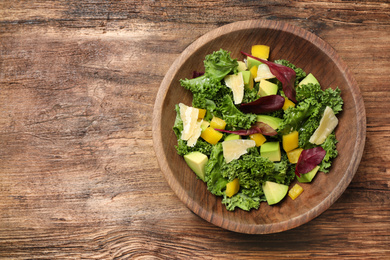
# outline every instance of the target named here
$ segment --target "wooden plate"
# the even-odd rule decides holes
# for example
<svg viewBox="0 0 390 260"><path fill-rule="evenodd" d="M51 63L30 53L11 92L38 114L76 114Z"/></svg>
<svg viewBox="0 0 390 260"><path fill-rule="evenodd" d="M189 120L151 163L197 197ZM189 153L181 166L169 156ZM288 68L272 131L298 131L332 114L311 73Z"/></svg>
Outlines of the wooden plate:
<svg viewBox="0 0 390 260"><path fill-rule="evenodd" d="M331 46L313 34L303 29L281 22L262 20L252 20L229 24L216 29L206 34L187 47L171 66L161 84L155 103L153 119L153 136L155 152L161 169L170 187L189 209L204 219L220 227L237 232L255 234L262 234L280 232L299 226L315 218L331 206L343 193L351 181L359 165L365 144L366 124L365 110L362 98L358 87L344 63ZM176 114L173 107L180 102L191 105L192 99L192 94L180 86L179 80L183 78L191 78L193 70L204 71L203 61L205 56L221 48L230 51L233 58L244 60L239 51L250 52L251 45L262 44L271 46L270 60L281 59L287 59L297 66L303 68L306 73L312 72L319 81L323 89L340 87L344 101L343 111L339 116L339 124L336 131L339 155L335 160L329 173L318 173L312 184L302 184L304 192L294 201L287 196L282 202L274 206L269 206L263 201L259 209L248 212L238 209L233 212L227 211L221 203L221 198L213 195L207 190L206 184L199 180L186 164L182 157L178 155L174 147L178 143L172 129Z"/></svg>

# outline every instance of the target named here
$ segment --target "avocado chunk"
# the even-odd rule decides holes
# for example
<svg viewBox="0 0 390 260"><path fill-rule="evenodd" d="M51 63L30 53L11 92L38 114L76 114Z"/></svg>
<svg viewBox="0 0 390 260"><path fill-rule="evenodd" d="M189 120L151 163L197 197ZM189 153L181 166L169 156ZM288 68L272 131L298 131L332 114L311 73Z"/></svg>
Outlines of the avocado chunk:
<svg viewBox="0 0 390 260"><path fill-rule="evenodd" d="M250 69L254 66L258 66L263 63L251 57L247 57L247 68Z"/></svg>
<svg viewBox="0 0 390 260"><path fill-rule="evenodd" d="M261 97L264 96L272 95L276 95L278 90L278 85L264 79L262 79L261 81L260 79L259 89L259 93Z"/></svg>
<svg viewBox="0 0 390 260"><path fill-rule="evenodd" d="M205 166L208 161L208 157L204 154L200 152L196 151L184 155L184 158L189 167L194 171L199 178L203 181L205 180Z"/></svg>
<svg viewBox="0 0 390 260"><path fill-rule="evenodd" d="M321 166L317 166L314 168L309 172L305 174L300 174L300 177L297 177L297 180L302 183L306 183L311 182L316 175L320 167Z"/></svg>
<svg viewBox="0 0 390 260"><path fill-rule="evenodd" d="M282 122L283 120L283 119L267 115L258 115L257 118L257 122L262 122L268 125L274 129L277 130Z"/></svg>
<svg viewBox="0 0 390 260"><path fill-rule="evenodd" d="M274 162L276 161L280 161L281 159L281 151L279 142L275 141L277 142L266 142L260 146L260 152L261 156L267 158L272 161Z"/></svg>
<svg viewBox="0 0 390 260"><path fill-rule="evenodd" d="M302 85L306 85L310 83L315 84L319 84L318 80L310 73L298 84L298 87Z"/></svg>
<svg viewBox="0 0 390 260"><path fill-rule="evenodd" d="M254 83L253 77L251 72L249 71L243 71L241 72L243 76L244 84L245 89L253 89Z"/></svg>
<svg viewBox="0 0 390 260"><path fill-rule="evenodd" d="M269 181L266 181L262 186L267 202L269 205L273 205L281 201L287 194L289 186L287 185L277 183Z"/></svg>
<svg viewBox="0 0 390 260"><path fill-rule="evenodd" d="M230 134L228 135L227 135L225 139L224 140L224 141L235 140L241 139L240 135L234 134Z"/></svg>

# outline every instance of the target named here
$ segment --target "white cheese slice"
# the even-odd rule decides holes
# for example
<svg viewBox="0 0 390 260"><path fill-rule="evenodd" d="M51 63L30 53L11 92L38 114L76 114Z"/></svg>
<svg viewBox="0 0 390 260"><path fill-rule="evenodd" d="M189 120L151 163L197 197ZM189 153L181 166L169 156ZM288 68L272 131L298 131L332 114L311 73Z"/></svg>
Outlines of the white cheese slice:
<svg viewBox="0 0 390 260"><path fill-rule="evenodd" d="M224 157L227 163L239 158L242 155L247 153L247 149L253 147L255 147L256 144L254 140L239 139L237 140L230 140L222 142L223 154Z"/></svg>
<svg viewBox="0 0 390 260"><path fill-rule="evenodd" d="M272 74L269 68L269 66L263 63L258 66L257 75L256 79L255 77L255 82L259 82L263 79L268 79L275 78L275 75Z"/></svg>
<svg viewBox="0 0 390 260"><path fill-rule="evenodd" d="M202 130L201 126L203 121L203 119L197 121L195 126L194 129L193 133L189 139L187 141L187 146L193 147L196 143L201 134Z"/></svg>
<svg viewBox="0 0 390 260"><path fill-rule="evenodd" d="M194 146L196 143L201 133L201 125L203 120L198 120L199 113L199 109L193 107L187 106L183 103L179 103L180 113L181 118L183 122L183 129L181 137L181 139L187 141L187 146Z"/></svg>
<svg viewBox="0 0 390 260"><path fill-rule="evenodd" d="M317 145L321 145L335 128L338 124L338 120L334 113L334 111L328 106L327 106L321 119L318 127L310 138L309 142Z"/></svg>
<svg viewBox="0 0 390 260"><path fill-rule="evenodd" d="M238 72L240 73L225 76L224 80L227 87L231 88L233 93L234 104L239 104L242 102L244 94L244 81L243 76L241 72Z"/></svg>

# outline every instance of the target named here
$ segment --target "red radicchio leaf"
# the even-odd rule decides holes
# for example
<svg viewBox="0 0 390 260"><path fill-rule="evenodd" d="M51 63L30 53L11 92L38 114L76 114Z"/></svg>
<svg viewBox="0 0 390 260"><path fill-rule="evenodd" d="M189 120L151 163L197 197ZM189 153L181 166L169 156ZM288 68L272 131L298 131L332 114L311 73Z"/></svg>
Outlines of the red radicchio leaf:
<svg viewBox="0 0 390 260"><path fill-rule="evenodd" d="M256 124L249 129L247 130L232 130L214 129L217 131L227 133L235 134L243 136L246 136L257 133L260 133L267 136L272 136L277 135L277 132L273 128L266 124L262 122L257 122Z"/></svg>
<svg viewBox="0 0 390 260"><path fill-rule="evenodd" d="M243 136L246 136L257 133L261 133L261 129L260 128L256 126L252 126L250 129L246 130L231 130L215 129L217 131L227 133L235 134Z"/></svg>
<svg viewBox="0 0 390 260"><path fill-rule="evenodd" d="M269 68L271 73L282 83L284 93L289 99L296 103L297 102L295 97L296 93L294 85L296 74L294 70L293 69L286 66L258 58L246 53L241 51L242 54L262 62L266 64Z"/></svg>
<svg viewBox="0 0 390 260"><path fill-rule="evenodd" d="M261 129L261 133L264 135L269 136L273 136L277 135L277 131L267 124L262 122L256 122L255 126L256 126Z"/></svg>
<svg viewBox="0 0 390 260"><path fill-rule="evenodd" d="M256 113L254 114L266 113L276 111L282 109L282 108L284 104L285 100L282 96L278 95L271 95L267 96L261 97L254 101L249 103L245 103L240 105L240 110L245 113Z"/></svg>
<svg viewBox="0 0 390 260"><path fill-rule="evenodd" d="M316 147L309 149L303 150L300 156L296 165L295 172L295 174L300 178L300 174L304 174L309 172L313 169L319 164L320 164L326 154L326 152L323 148L319 146L320 147Z"/></svg>
<svg viewBox="0 0 390 260"><path fill-rule="evenodd" d="M196 78L200 76L204 75L204 72L193 71L192 78Z"/></svg>

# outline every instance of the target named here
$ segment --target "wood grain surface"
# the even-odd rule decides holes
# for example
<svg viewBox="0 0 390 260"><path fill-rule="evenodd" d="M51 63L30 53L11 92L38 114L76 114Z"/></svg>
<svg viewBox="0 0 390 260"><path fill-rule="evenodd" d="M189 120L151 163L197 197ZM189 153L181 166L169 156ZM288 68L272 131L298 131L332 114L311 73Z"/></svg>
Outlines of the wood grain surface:
<svg viewBox="0 0 390 260"><path fill-rule="evenodd" d="M139 0L117 1L92 0L70 1L5 1L0 2L0 257L6 259L207 259L271 259L388 259L390 255L390 116L390 5L387 0L355 1L177 1ZM237 21L259 18L284 21L311 31L331 45L344 60L357 82L364 100L367 118L367 136L362 161L354 178L344 194L325 212L307 224L285 232L267 235L249 235L230 232L208 223L190 211L173 193L161 172L153 149L152 132L153 105L161 82L172 63L186 47L202 35L222 25Z"/></svg>

